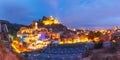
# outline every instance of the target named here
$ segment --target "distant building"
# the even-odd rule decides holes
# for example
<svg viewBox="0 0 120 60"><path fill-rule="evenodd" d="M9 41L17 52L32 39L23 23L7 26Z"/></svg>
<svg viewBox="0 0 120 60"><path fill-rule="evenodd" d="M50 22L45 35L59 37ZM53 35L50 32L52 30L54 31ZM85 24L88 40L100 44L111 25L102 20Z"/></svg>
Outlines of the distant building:
<svg viewBox="0 0 120 60"><path fill-rule="evenodd" d="M113 34L112 35L112 40L120 40L120 32L118 31Z"/></svg>

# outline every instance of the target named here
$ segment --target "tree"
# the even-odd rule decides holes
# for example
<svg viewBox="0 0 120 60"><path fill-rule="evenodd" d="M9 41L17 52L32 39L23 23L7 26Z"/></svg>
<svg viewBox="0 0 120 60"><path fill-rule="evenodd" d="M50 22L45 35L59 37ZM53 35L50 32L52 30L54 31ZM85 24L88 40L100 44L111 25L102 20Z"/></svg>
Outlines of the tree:
<svg viewBox="0 0 120 60"><path fill-rule="evenodd" d="M90 31L88 35L88 39L92 39L92 41L95 37L95 33L92 31Z"/></svg>
<svg viewBox="0 0 120 60"><path fill-rule="evenodd" d="M103 34L102 33L98 31L98 32L95 33L95 36L98 37L102 36Z"/></svg>
<svg viewBox="0 0 120 60"><path fill-rule="evenodd" d="M109 50L111 53L115 53L117 51L116 44L117 43L112 42L111 47L110 46Z"/></svg>
<svg viewBox="0 0 120 60"><path fill-rule="evenodd" d="M97 43L95 43L95 48L98 49L103 47L103 40L101 40Z"/></svg>

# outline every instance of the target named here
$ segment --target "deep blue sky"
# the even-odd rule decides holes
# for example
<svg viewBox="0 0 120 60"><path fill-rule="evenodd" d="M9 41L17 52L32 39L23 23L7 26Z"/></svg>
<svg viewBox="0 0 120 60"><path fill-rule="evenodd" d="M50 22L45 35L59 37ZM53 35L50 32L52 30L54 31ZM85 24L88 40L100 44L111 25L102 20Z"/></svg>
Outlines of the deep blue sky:
<svg viewBox="0 0 120 60"><path fill-rule="evenodd" d="M31 20L40 19L43 17L41 16L45 16L49 17L51 15L56 18L65 25L69 26L70 27L80 27L80 25L103 25L104 27L105 23L107 25L111 25L120 24L120 0L0 0L0 19L5 20L7 20L14 23L25 24L26 24L26 25L31 23L33 21Z"/></svg>

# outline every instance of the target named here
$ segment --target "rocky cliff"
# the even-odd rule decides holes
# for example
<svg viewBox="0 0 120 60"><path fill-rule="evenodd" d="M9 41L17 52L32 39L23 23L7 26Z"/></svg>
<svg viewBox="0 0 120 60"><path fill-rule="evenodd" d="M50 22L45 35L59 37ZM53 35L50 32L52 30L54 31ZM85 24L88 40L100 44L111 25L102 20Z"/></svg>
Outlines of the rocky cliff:
<svg viewBox="0 0 120 60"><path fill-rule="evenodd" d="M24 60L26 59L22 56L16 53L10 52L9 49L6 48L4 43L0 41L0 60Z"/></svg>

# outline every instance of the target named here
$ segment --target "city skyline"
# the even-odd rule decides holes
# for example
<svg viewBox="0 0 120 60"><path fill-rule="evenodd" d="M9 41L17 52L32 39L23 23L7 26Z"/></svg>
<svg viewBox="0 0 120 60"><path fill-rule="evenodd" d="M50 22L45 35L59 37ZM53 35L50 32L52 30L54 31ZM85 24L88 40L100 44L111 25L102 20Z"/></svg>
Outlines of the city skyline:
<svg viewBox="0 0 120 60"><path fill-rule="evenodd" d="M3 20L7 20L13 23L23 24L27 25L31 23L33 19L34 20L42 19L43 16L47 16L47 17L51 16L51 15L57 19L62 23L69 27L75 27L75 28L80 26L80 23L82 27L82 23L84 25L98 25L96 24L102 25L106 24L107 25L119 25L120 17L119 19L120 13L119 15L120 7L119 0L73 0L75 1L71 0L65 0L67 1L61 0L49 0L39 1L35 0L37 1L29 0L9 0L11 1L5 0L0 0L0 19Z"/></svg>

